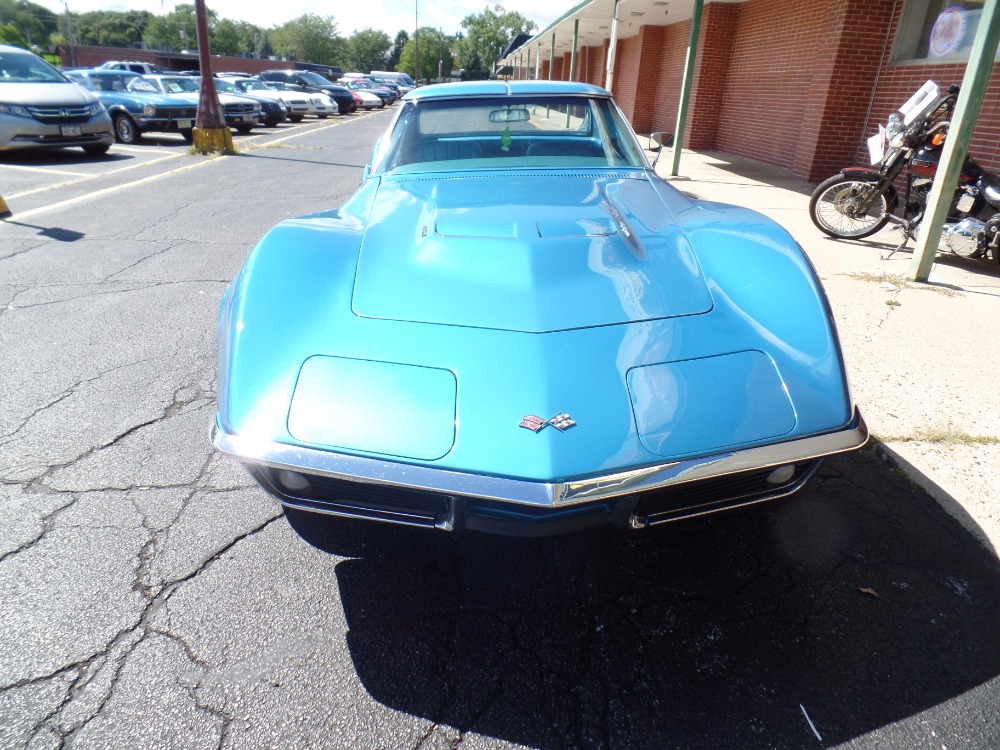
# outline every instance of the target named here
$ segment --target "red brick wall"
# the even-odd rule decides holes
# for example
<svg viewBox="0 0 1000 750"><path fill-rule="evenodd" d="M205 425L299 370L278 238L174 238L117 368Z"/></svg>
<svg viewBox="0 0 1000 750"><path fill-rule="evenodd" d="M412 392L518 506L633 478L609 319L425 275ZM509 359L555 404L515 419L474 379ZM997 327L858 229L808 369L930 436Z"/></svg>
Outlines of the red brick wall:
<svg viewBox="0 0 1000 750"><path fill-rule="evenodd" d="M737 37L734 41L728 76L718 122L715 148L793 169L798 138L806 111L823 101L814 86L814 77L826 71L816 69L816 48L827 49L823 39L835 31L824 23L827 8L834 0L816 0L810 3L789 4L781 0L753 0L741 8Z"/></svg>
<svg viewBox="0 0 1000 750"><path fill-rule="evenodd" d="M690 34L690 21L664 27L661 36L661 46L659 72L655 77L655 87L649 124L649 131L675 131L679 101L683 79L685 57ZM651 84L654 77L649 76ZM689 114L693 110L689 106Z"/></svg>
<svg viewBox="0 0 1000 750"><path fill-rule="evenodd" d="M578 53L578 80L600 86L604 85L607 46L606 45L594 45L582 48Z"/></svg>
<svg viewBox="0 0 1000 750"><path fill-rule="evenodd" d="M616 47L613 86L613 93L623 113L637 131L641 130L635 125L636 103L636 93L640 75L640 67L642 46L641 37L637 35L626 39L618 39Z"/></svg>
<svg viewBox="0 0 1000 750"><path fill-rule="evenodd" d="M96 67L108 61L124 61L147 62L171 70L187 70L200 69L197 54L187 58L177 59L165 57L154 50L128 49L96 46L75 46L76 67ZM212 55L211 62L213 70L218 72L237 71L255 74L265 70L294 68L294 63L287 61L233 57ZM59 51L63 66L67 67L71 66L67 47L61 45Z"/></svg>
<svg viewBox="0 0 1000 750"><path fill-rule="evenodd" d="M715 148L718 126L728 80L729 67L738 33L742 6L734 4L708 4L704 9L699 36L699 41L685 131L685 146L694 149ZM682 40L681 61L685 56L687 40ZM675 100L679 100L679 80ZM682 25L690 28L690 23ZM665 129L674 130L675 126Z"/></svg>

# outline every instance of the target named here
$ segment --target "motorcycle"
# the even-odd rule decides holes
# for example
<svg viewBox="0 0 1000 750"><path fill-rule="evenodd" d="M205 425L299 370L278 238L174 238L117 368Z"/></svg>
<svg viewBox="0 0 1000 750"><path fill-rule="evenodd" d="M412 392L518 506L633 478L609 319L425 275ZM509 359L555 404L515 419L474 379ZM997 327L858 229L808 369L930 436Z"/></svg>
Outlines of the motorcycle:
<svg viewBox="0 0 1000 750"><path fill-rule="evenodd" d="M937 84L929 80L868 141L872 167L848 167L821 183L812 194L809 206L810 216L816 227L830 236L843 239L859 239L874 234L891 222L902 232L902 240L893 253L903 248L916 234L925 213L928 198L950 124L948 117L953 110L959 94L959 86L951 85L943 96ZM985 171L972 157L966 157L954 194L938 250L964 257L985 259L991 254L995 263L1000 263L1000 177Z"/></svg>

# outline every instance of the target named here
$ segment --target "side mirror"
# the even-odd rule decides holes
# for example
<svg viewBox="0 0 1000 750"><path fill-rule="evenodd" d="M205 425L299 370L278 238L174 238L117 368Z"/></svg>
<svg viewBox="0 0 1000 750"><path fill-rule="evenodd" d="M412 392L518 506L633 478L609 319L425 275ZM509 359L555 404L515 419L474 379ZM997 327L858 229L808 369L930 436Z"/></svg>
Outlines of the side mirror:
<svg viewBox="0 0 1000 750"><path fill-rule="evenodd" d="M656 143L656 147L650 146L648 149L657 153L652 166L655 167L662 152L664 147L671 148L674 144L674 134L666 131L661 131L650 134L650 140Z"/></svg>

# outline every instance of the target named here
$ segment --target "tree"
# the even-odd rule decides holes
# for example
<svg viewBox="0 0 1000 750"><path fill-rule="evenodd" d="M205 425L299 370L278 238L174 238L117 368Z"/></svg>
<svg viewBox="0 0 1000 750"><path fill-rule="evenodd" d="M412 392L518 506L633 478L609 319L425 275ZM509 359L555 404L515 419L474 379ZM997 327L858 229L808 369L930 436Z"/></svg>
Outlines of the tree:
<svg viewBox="0 0 1000 750"><path fill-rule="evenodd" d="M474 48L471 53L465 61L464 76L464 80L483 80L488 79L491 71L483 65L478 53Z"/></svg>
<svg viewBox="0 0 1000 750"><path fill-rule="evenodd" d="M345 42L344 60L344 67L353 71L366 72L386 69L389 53L393 43L386 32L366 28L351 35Z"/></svg>
<svg viewBox="0 0 1000 750"><path fill-rule="evenodd" d="M95 11L82 14L75 18L73 24L74 37L77 44L119 47L128 47L143 40L144 32L154 17L149 11L130 11L126 12L106 11Z"/></svg>
<svg viewBox="0 0 1000 750"><path fill-rule="evenodd" d="M56 14L49 9L26 0L0 0L0 25L10 25L23 38L21 46L42 45L48 42L51 35L59 32L59 28Z"/></svg>
<svg viewBox="0 0 1000 750"><path fill-rule="evenodd" d="M165 49L180 49L197 50L197 30L195 8L193 4L177 4L174 11L164 16L153 16L143 34L143 40L150 48ZM218 13L207 9L206 18L210 36L218 22Z"/></svg>
<svg viewBox="0 0 1000 750"><path fill-rule="evenodd" d="M14 24L0 24L0 43L23 47L29 47L25 38Z"/></svg>
<svg viewBox="0 0 1000 750"><path fill-rule="evenodd" d="M268 36L276 54L307 62L329 65L338 65L343 55L343 39L337 34L337 26L332 16L323 17L313 14L305 14L270 31Z"/></svg>
<svg viewBox="0 0 1000 750"><path fill-rule="evenodd" d="M265 43L266 37L265 31L256 25L247 22L222 19L216 24L210 39L210 46L213 54L226 55L233 55L239 53L261 53Z"/></svg>
<svg viewBox="0 0 1000 750"><path fill-rule="evenodd" d="M480 70L485 68L490 70L502 51L515 36L522 33L530 33L537 25L519 13L505 10L499 3L492 8L486 7L482 13L466 16L460 24L466 31L465 37L460 40L458 47L460 67L464 68L468 74L473 68L474 62ZM475 52L478 62L473 56Z"/></svg>
<svg viewBox="0 0 1000 750"><path fill-rule="evenodd" d="M415 37L408 40L402 51L396 70L406 72L416 79L415 66L415 47L419 46L419 71L422 78L426 80L438 77L439 60L441 63L443 76L449 76L453 67L453 60L451 51L455 38L444 35L437 29L429 27L421 27L415 33Z"/></svg>
<svg viewBox="0 0 1000 750"><path fill-rule="evenodd" d="M409 40L408 32L404 30L400 30L396 35L394 42L387 61L387 70L400 71L399 63L402 52Z"/></svg>

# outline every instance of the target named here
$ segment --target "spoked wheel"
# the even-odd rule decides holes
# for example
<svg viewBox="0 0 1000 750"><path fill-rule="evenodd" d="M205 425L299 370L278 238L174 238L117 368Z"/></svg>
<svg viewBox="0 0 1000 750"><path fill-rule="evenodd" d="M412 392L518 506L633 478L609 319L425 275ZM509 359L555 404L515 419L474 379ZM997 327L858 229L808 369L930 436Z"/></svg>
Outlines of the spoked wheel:
<svg viewBox="0 0 1000 750"><path fill-rule="evenodd" d="M820 230L833 237L855 239L870 236L884 227L889 219L889 203L884 193L876 197L866 212L860 208L875 192L877 184L842 174L838 174L821 183L814 192L810 200L809 208L811 220Z"/></svg>

